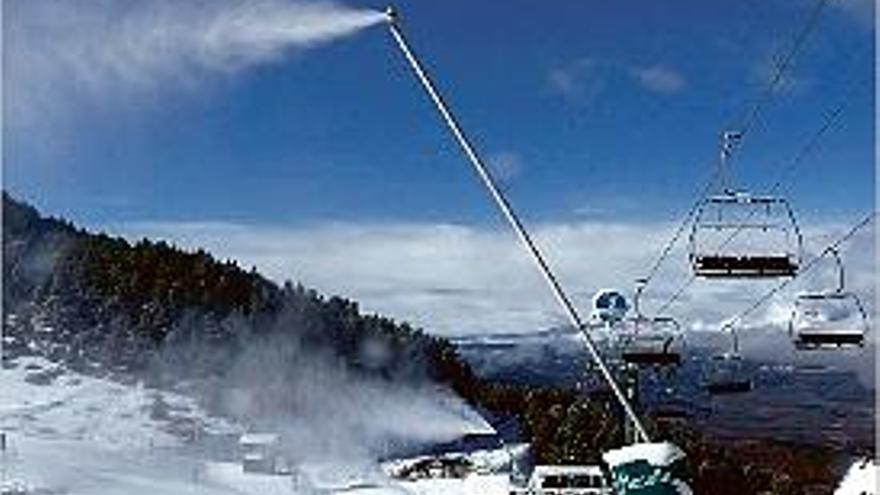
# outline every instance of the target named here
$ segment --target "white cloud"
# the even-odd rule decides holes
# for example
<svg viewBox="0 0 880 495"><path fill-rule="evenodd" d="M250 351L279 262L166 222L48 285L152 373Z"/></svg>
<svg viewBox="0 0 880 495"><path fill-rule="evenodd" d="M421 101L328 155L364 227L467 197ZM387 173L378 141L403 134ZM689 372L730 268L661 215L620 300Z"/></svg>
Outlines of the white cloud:
<svg viewBox="0 0 880 495"><path fill-rule="evenodd" d="M47 115L53 116L70 105L70 100L115 103L134 95L149 97L169 87L194 87L208 75L233 73L256 64L277 60L293 49L305 49L348 35L384 19L382 12L349 8L328 2L302 2L278 0L231 0L189 1L159 0L148 2L128 0L10 0L4 3L4 90L8 92L10 105L5 123L20 126L42 125Z"/></svg>
<svg viewBox="0 0 880 495"><path fill-rule="evenodd" d="M759 59L752 64L750 72L748 76L750 82L760 88L764 87L777 76L780 61L777 56L769 55ZM776 93L785 93L795 95L799 95L808 91L815 82L804 75L796 73L793 67L788 67L783 73L779 82L775 89Z"/></svg>
<svg viewBox="0 0 880 495"><path fill-rule="evenodd" d="M630 69L630 73L642 87L652 92L664 94L673 94L682 91L686 85L686 80L682 74L668 67L660 65L656 65L649 67L634 67Z"/></svg>
<svg viewBox="0 0 880 495"><path fill-rule="evenodd" d="M577 101L589 101L597 97L608 88L610 82L615 79L631 80L644 90L654 93L668 95L677 93L685 89L687 82L683 74L669 66L660 64L645 67L617 62L600 60L593 58L581 58L553 68L547 73L547 80L551 89L566 98Z"/></svg>
<svg viewBox="0 0 880 495"><path fill-rule="evenodd" d="M874 30L876 25L876 0L841 0L843 1L831 2L831 6L836 8L845 15L853 20L858 25L867 30Z"/></svg>
<svg viewBox="0 0 880 495"><path fill-rule="evenodd" d="M524 164L522 158L519 154L509 151L502 151L496 153L490 154L488 160L489 165L494 177L502 183L509 182L520 176L524 169Z"/></svg>
<svg viewBox="0 0 880 495"><path fill-rule="evenodd" d="M510 232L447 224L329 224L306 227L259 227L211 222L205 223L137 223L112 227L108 230L136 237L164 238L186 247L202 247L222 258L232 258L247 266L253 265L278 282L290 278L329 294L340 294L359 301L363 309L410 321L433 332L449 335L497 332L529 332L566 323L534 267ZM615 287L630 293L635 279L644 275L673 230L673 225L586 222L573 224L545 224L534 227L535 237L581 312L587 314L592 294L600 288ZM669 309L686 327L696 330L716 330L723 320L740 311L779 281L697 281L693 283L680 301ZM743 322L746 327L780 326L790 309L792 295L800 290L833 285L833 264L824 262ZM872 238L866 231L844 251L849 285L872 310L875 279ZM659 306L689 277L684 245L676 248L647 291L642 305L648 313ZM837 236L847 227L826 223L809 231L818 235L808 246L812 253L827 244L828 235Z"/></svg>
<svg viewBox="0 0 880 495"><path fill-rule="evenodd" d="M596 60L589 58L580 58L563 65L552 68L547 75L547 81L550 88L564 97L572 99L588 101L595 97L605 88L605 77L602 73L600 65Z"/></svg>

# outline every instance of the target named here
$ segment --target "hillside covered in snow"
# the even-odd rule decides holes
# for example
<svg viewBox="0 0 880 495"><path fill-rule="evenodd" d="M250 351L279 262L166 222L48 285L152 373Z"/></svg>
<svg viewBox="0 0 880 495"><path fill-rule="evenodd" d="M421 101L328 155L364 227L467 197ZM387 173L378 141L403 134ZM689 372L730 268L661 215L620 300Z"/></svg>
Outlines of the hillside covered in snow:
<svg viewBox="0 0 880 495"><path fill-rule="evenodd" d="M542 464L597 463L602 453L622 443L618 411L607 397L588 396L562 385L531 385L477 377L450 341L380 315L361 313L356 302L337 296L327 297L293 282L278 285L257 273L199 250L191 252L154 240L129 241L79 229L67 221L49 218L3 193L3 361L0 392L0 430L9 436L6 458L10 483L29 484L32 493L294 493L294 474L268 479L243 474L234 442L245 431L273 431L285 438L284 458L293 466L329 466L330 471L373 473L352 483L362 493L506 493L508 486L501 462L467 476L437 481L394 479L378 463L451 446L469 434L498 430L504 442L528 442L530 459ZM831 489L840 469L825 450L753 440L739 445L717 441L685 425L648 421L654 436L672 440L687 452L689 476L697 493L799 493L806 487Z"/></svg>

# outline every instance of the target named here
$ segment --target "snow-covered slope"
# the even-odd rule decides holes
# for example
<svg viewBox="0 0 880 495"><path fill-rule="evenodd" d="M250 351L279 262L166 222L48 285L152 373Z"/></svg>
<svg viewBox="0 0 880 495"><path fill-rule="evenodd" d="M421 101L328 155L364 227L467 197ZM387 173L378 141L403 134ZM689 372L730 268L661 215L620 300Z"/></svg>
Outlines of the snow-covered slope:
<svg viewBox="0 0 880 495"><path fill-rule="evenodd" d="M184 435L196 432L233 432L235 427L223 419L207 416L190 397L145 388L142 384L128 385L71 372L60 366L38 357L22 357L6 365L2 372L2 386L0 390L0 428L20 436L36 437L45 439L86 440L118 450L138 450L179 445Z"/></svg>
<svg viewBox="0 0 880 495"><path fill-rule="evenodd" d="M878 486L878 466L877 461L868 459L861 459L856 461L852 464L834 495L876 495Z"/></svg>
<svg viewBox="0 0 880 495"><path fill-rule="evenodd" d="M71 372L42 358L24 357L6 363L0 374L0 428L7 437L7 448L1 460L4 487L8 492L25 487L36 493L138 494L143 493L215 493L211 491L190 489L191 479L199 464L174 453L174 449L183 444L186 434L231 432L237 429L225 420L207 415L188 397L147 389L140 384L128 385Z"/></svg>
<svg viewBox="0 0 880 495"><path fill-rule="evenodd" d="M297 475L266 475L243 473L239 463L218 462L202 458L183 448L193 434L221 434L242 431L239 427L223 419L209 416L189 397L147 388L140 384L126 384L76 373L41 358L22 357L6 364L0 372L0 429L6 436L7 448L0 459L0 494L141 495L172 495L185 494L208 495L233 494L267 495L327 493L386 495L397 494L444 494L451 495L507 493L509 486L506 474L492 474L506 459L506 453L489 451L474 453L473 463L484 468L462 479L428 479L416 481L398 481L384 473L377 464L328 461L319 469L304 465Z"/></svg>

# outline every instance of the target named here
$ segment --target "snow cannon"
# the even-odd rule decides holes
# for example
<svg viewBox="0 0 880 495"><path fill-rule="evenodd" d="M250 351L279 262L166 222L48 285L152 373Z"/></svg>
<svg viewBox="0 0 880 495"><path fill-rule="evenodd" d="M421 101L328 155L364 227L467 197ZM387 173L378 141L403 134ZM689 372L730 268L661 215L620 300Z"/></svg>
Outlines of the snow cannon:
<svg viewBox="0 0 880 495"><path fill-rule="evenodd" d="M393 24L397 23L398 15L396 9L391 5L389 5L384 12L386 19L389 24Z"/></svg>
<svg viewBox="0 0 880 495"><path fill-rule="evenodd" d="M677 446L666 441L658 443L639 443L606 452L602 457L610 472L615 495L694 495L686 479L685 453Z"/></svg>

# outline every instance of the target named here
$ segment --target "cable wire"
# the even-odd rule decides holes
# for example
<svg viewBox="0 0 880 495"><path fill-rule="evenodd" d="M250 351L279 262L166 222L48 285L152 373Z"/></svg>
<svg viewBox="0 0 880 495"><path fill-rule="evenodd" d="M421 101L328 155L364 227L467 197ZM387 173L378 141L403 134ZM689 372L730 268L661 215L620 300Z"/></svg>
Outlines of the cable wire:
<svg viewBox="0 0 880 495"><path fill-rule="evenodd" d="M776 294L788 286L796 279L813 268L817 263L829 254L837 252L842 244L843 244L853 237L858 231L870 223L878 214L877 210L873 210L860 221L853 226L847 233L828 246L803 267L796 276L784 281L769 291L744 310L728 320L727 325L735 325L764 304Z"/></svg>
<svg viewBox="0 0 880 495"><path fill-rule="evenodd" d="M866 80L861 80L849 94L845 100L827 114L822 124L810 137L789 162L785 165L778 178L765 194L773 195L780 189L788 178L811 152L816 150L822 137L838 123L844 111L852 101L858 90L864 87ZM697 275L691 274L688 280L679 287L668 300L659 307L657 312L662 313L678 300L696 279ZM740 232L744 230L745 226L740 226L716 248L720 250L728 246ZM757 210L752 210L746 218L744 222L753 216Z"/></svg>
<svg viewBox="0 0 880 495"><path fill-rule="evenodd" d="M750 110L745 113L739 126L735 126L743 137L751 130L760 116L763 107L767 104L781 82L785 73L791 66L795 58L802 48L811 33L817 25L826 7L832 0L817 0L805 24L795 37L791 47L785 55L776 66L775 72L768 85L755 101Z"/></svg>
<svg viewBox="0 0 880 495"><path fill-rule="evenodd" d="M811 33L815 28L826 6L832 0L817 0L804 26L795 37L790 49L776 66L775 72L764 90L754 102L750 109L745 110L740 124L731 127L739 129L740 139L750 130L760 114L763 107L768 102L783 79L784 74L791 66L795 58ZM688 224L698 210L700 205L715 185L721 171L717 170L709 179L694 204L687 212L673 236L665 245L644 280L643 289L646 289L683 234Z"/></svg>

